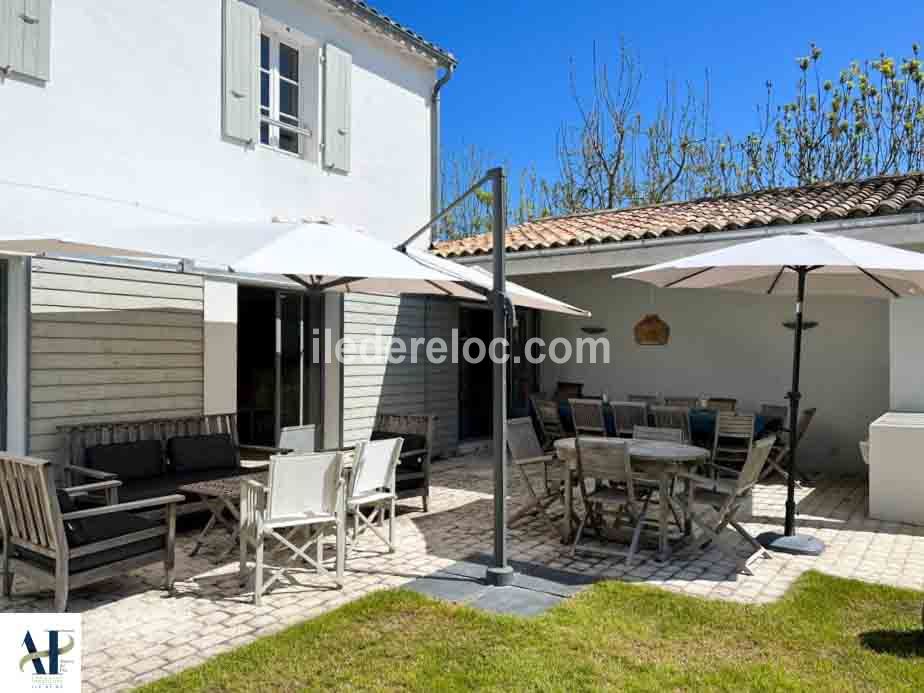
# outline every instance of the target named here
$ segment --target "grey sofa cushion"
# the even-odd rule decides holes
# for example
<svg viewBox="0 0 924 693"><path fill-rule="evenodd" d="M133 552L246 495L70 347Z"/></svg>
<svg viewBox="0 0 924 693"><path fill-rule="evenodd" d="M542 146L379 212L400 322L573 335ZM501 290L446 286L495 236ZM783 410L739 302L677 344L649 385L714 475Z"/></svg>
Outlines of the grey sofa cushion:
<svg viewBox="0 0 924 693"><path fill-rule="evenodd" d="M65 531L70 549L152 528L163 527L163 522L152 521L126 512L119 512L100 516L65 522ZM136 556L166 549L166 537L162 535L136 541L127 545L75 558L69 562L69 573L75 574ZM54 560L48 557L16 546L16 555L21 559L37 565L50 572L54 572Z"/></svg>
<svg viewBox="0 0 924 693"><path fill-rule="evenodd" d="M196 471L201 471L217 469L232 469L237 468L239 463L237 451L229 434L211 434L207 435L174 437L167 442L167 451L171 470L177 474Z"/></svg>
<svg viewBox="0 0 924 693"><path fill-rule="evenodd" d="M121 480L128 480L155 477L163 474L165 469L162 446L158 440L132 442L93 446L86 448L85 463L87 467L95 470L117 474Z"/></svg>

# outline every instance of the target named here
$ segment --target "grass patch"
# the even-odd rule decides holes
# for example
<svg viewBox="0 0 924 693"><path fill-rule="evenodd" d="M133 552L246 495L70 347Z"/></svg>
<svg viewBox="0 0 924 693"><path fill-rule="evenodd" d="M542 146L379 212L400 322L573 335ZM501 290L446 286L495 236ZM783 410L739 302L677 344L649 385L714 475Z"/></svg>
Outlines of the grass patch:
<svg viewBox="0 0 924 693"><path fill-rule="evenodd" d="M176 691L261 691L328 690L423 691L671 691L680 690L755 691L924 691L924 640L920 635L921 593L844 580L810 572L802 576L783 599L769 606L738 605L692 598L650 587L614 582L601 583L536 619L494 616L398 590L375 593L332 612L208 661L203 665L145 687L145 693Z"/></svg>

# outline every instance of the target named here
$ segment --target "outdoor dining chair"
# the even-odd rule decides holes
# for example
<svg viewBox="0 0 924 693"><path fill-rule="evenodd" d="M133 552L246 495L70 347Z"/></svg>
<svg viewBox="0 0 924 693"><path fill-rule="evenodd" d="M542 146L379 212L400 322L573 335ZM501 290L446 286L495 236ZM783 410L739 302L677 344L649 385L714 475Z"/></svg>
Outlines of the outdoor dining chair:
<svg viewBox="0 0 924 693"><path fill-rule="evenodd" d="M739 474L735 478L717 480L700 476L690 472L681 472L678 477L689 481L687 491L681 494L680 499L690 509L690 520L703 532L690 547L701 548L707 544L714 546L723 553L736 561L738 570L750 573L749 565L757 557L771 558L770 554L757 541L737 520L737 514L759 479L775 440L772 435L759 440L753 445ZM755 551L747 558L742 560L734 547L721 535L729 524ZM713 512L710 516L696 510L696 506L708 506Z"/></svg>
<svg viewBox="0 0 924 693"><path fill-rule="evenodd" d="M638 440L647 440L678 443L684 443L684 434L682 429L678 428L643 426L635 426L633 430L633 439Z"/></svg>
<svg viewBox="0 0 924 693"><path fill-rule="evenodd" d="M709 465L716 476L720 476L725 472L723 468L728 467L740 467L745 461L750 453L753 442L755 423L756 418L754 414L749 414L719 411L716 418L715 431L711 461Z"/></svg>
<svg viewBox="0 0 924 693"><path fill-rule="evenodd" d="M683 434L683 442L691 442L690 414L690 408L685 406L663 405L651 406L650 410L655 427L659 428L680 429Z"/></svg>
<svg viewBox="0 0 924 693"><path fill-rule="evenodd" d="M548 511L549 507L558 501L562 501L562 495L558 484L551 484L550 471L557 474L562 466L556 459L554 454L546 453L539 444L532 421L529 417L508 419L506 424L508 452L512 463L519 472L530 497L526 504L511 514L508 525L513 526L522 519L533 516L541 516L557 531L553 517ZM537 480L530 476L530 471L541 471L541 487L537 488Z"/></svg>
<svg viewBox="0 0 924 693"><path fill-rule="evenodd" d="M400 459L403 438L393 438L357 443L346 504L347 511L353 514L352 541L356 541L359 535L368 530L386 545L390 553L396 550L394 526L396 503L396 469ZM388 536L382 534L384 516L387 510L388 518Z"/></svg>
<svg viewBox="0 0 924 693"><path fill-rule="evenodd" d="M560 413L559 403L554 399L549 399L538 394L533 394L530 398L542 437L542 445L545 450L551 450L556 440L565 437L565 432Z"/></svg>
<svg viewBox="0 0 924 693"><path fill-rule="evenodd" d="M578 435L576 439L577 484L584 508L584 516L579 524L571 551L572 556L582 552L625 557L626 563L631 564L635 558L653 491L648 485L637 485L628 449L628 441L613 439L588 438ZM626 551L611 549L599 546L587 547L581 545L586 529L593 528L599 541L605 540L605 531L608 519L627 523L632 529L630 544ZM588 491L588 482L596 482L592 491Z"/></svg>
<svg viewBox="0 0 924 693"><path fill-rule="evenodd" d="M790 451L789 428L784 428L782 433L777 440L777 444L773 448L761 478L762 480L767 478L775 472L781 475L784 480L788 480L789 475L785 465ZM797 438L800 444L806 432L817 411L817 408L808 408L801 411L797 423ZM796 469L797 481L800 474Z"/></svg>
<svg viewBox="0 0 924 693"><path fill-rule="evenodd" d="M607 436L604 412L604 402L599 399L568 399L571 410L575 434L602 436Z"/></svg>
<svg viewBox="0 0 924 693"><path fill-rule="evenodd" d="M335 586L342 589L345 554L345 517L343 461L341 452L320 452L322 453L277 455L271 457L267 485L251 479L241 480L240 523L239 543L240 549L240 573L243 580L247 574L249 546L254 548L255 560L253 587L255 604L260 605L264 594L275 582L294 570L293 564L300 560L321 577L330 577L324 562L325 537L333 530L336 536ZM273 541L291 554L281 565L274 567L268 580L264 580L266 544ZM304 532L302 544L294 543L299 531ZM314 556L308 555L314 548Z"/></svg>
<svg viewBox="0 0 924 693"><path fill-rule="evenodd" d="M176 505L186 499L178 494L83 509L74 506L74 499L91 492L116 487L122 482L113 480L57 489L49 461L43 459L13 456L3 451L0 455L0 542L2 549L0 560L0 590L5 598L11 597L14 574L21 573L54 585L54 607L57 612L66 612L69 591L93 583L119 576L154 563L164 563L166 590L172 590L174 584ZM158 508L166 510L164 519L150 520L133 513Z"/></svg>
<svg viewBox="0 0 924 693"><path fill-rule="evenodd" d="M616 401L609 404L614 420L616 435L622 437L631 437L633 433L635 426L648 426L648 408L646 404L636 402L620 401Z"/></svg>
<svg viewBox="0 0 924 693"><path fill-rule="evenodd" d="M316 426L312 424L308 425L285 427L281 428L278 447L283 450L300 453L310 453L316 451Z"/></svg>
<svg viewBox="0 0 924 693"><path fill-rule="evenodd" d="M785 426L788 421L788 417L789 409L787 405L769 404L765 403L760 406L759 414L767 420L775 420L782 421L784 426Z"/></svg>
<svg viewBox="0 0 924 693"><path fill-rule="evenodd" d="M721 412L735 412L737 408L737 399L733 398L717 397L711 397L707 399L706 408Z"/></svg>
<svg viewBox="0 0 924 693"><path fill-rule="evenodd" d="M656 404L660 403L661 399L657 395L634 394L629 394L627 397L627 401L631 402L642 403L650 406Z"/></svg>
<svg viewBox="0 0 924 693"><path fill-rule="evenodd" d="M672 407L683 407L689 409L700 406L700 400L698 397L688 396L666 396L664 399L664 405Z"/></svg>
<svg viewBox="0 0 924 693"><path fill-rule="evenodd" d="M583 383L562 381L558 381L554 395L555 399L559 401L565 401L574 398L583 398Z"/></svg>

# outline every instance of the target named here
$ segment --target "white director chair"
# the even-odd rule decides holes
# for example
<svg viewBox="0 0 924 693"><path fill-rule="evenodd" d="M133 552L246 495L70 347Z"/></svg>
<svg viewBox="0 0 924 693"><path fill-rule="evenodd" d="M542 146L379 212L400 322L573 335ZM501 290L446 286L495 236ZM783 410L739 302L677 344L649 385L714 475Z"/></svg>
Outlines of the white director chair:
<svg viewBox="0 0 924 693"><path fill-rule="evenodd" d="M240 538L240 570L243 578L247 570L248 546L253 546L255 551L254 588L254 602L259 606L263 594L279 579L294 569L293 564L299 559L320 576L327 577L330 572L324 567L323 554L325 536L333 530L336 535L336 586L342 587L345 553L345 515L342 453L336 452L279 455L271 457L267 485L251 480L241 480ZM271 568L272 573L268 580L264 580L264 558L267 539L282 549L288 549L289 556L281 565ZM294 537L303 533L300 545L294 542ZM314 556L309 555L314 547Z"/></svg>
<svg viewBox="0 0 924 693"><path fill-rule="evenodd" d="M394 522L396 499L396 468L399 462L403 441L402 437L358 443L355 448L354 461L346 506L353 516L352 540L355 541L360 534L369 530L388 547L389 552L395 552ZM388 529L387 538L383 533L384 516L387 510L388 517Z"/></svg>

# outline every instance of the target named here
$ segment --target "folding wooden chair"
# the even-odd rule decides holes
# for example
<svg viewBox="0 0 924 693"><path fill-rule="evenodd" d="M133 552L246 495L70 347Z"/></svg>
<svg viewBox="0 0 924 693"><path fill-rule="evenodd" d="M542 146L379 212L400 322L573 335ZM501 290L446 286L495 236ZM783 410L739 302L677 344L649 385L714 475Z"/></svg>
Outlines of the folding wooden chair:
<svg viewBox="0 0 924 693"><path fill-rule="evenodd" d="M749 454L753 443L755 420L755 414L740 414L733 412L719 411L717 415L713 445L712 457L709 464L715 476L726 474L737 475L739 466L743 465Z"/></svg>
<svg viewBox="0 0 924 693"><path fill-rule="evenodd" d="M396 547L394 530L395 508L397 498L395 478L404 439L397 437L395 438L358 443L355 449L354 460L346 506L353 516L352 540L355 541L362 532L370 531L387 546L389 553L394 552ZM384 517L386 510L388 515L388 532L386 537L382 532Z"/></svg>
<svg viewBox="0 0 924 693"><path fill-rule="evenodd" d="M624 556L628 565L633 562L639 543L653 489L646 486L637 486L628 450L628 441L612 438L604 439L576 436L577 478L578 486L585 510L584 516L578 527L572 549L572 557L579 551L607 555ZM618 522L627 521L632 528L632 537L627 551L612 550L600 547L580 547L586 527L594 528L598 539L604 539L604 531L608 517ZM593 491L588 491L588 481L595 482Z"/></svg>
<svg viewBox="0 0 924 693"><path fill-rule="evenodd" d="M678 428L664 428L648 426L635 426L633 433L633 439L638 440L648 440L679 443L684 443L683 431Z"/></svg>
<svg viewBox="0 0 924 693"><path fill-rule="evenodd" d="M664 428L680 429L683 434L683 442L691 442L690 415L690 408L686 406L664 405L665 406L657 405L650 408L655 427Z"/></svg>
<svg viewBox="0 0 924 693"><path fill-rule="evenodd" d="M552 449L556 440L565 437L565 430L561 419L558 401L534 393L530 398L542 437L542 448L547 451Z"/></svg>
<svg viewBox="0 0 924 693"><path fill-rule="evenodd" d="M631 437L633 433L635 426L648 426L648 407L645 403L622 401L614 401L609 403L609 406L613 416L616 435L622 437Z"/></svg>
<svg viewBox="0 0 924 693"><path fill-rule="evenodd" d="M568 399L571 410L575 434L605 437L607 434L605 422L603 401L598 399Z"/></svg>
<svg viewBox="0 0 924 693"><path fill-rule="evenodd" d="M688 396L666 396L664 399L664 405L671 407L683 407L689 409L695 408L700 406L700 400L698 397Z"/></svg>
<svg viewBox="0 0 924 693"><path fill-rule="evenodd" d="M509 519L509 525L513 526L522 519L536 515L543 517L558 532L554 521L555 517L549 514L548 508L557 501L562 501L561 491L558 484L550 484L549 471L558 472L560 466L564 473L564 483L569 483L568 478L570 474L564 464L556 460L555 455L544 452L539 444L532 421L529 417L509 419L506 424L507 436L507 445L511 463L518 469L530 497L527 504L515 511ZM534 479L530 477L529 471L541 467L543 487L537 491Z"/></svg>
<svg viewBox="0 0 924 693"><path fill-rule="evenodd" d="M681 495L680 500L689 508L691 521L702 530L703 535L690 546L702 548L706 544L715 545L721 552L735 559L739 570L750 573L749 565L758 555L768 559L772 557L737 520L736 515L758 481L774 442L775 437L765 437L754 444L739 475L733 479L712 479L689 472L681 472L678 476L689 481L687 492ZM720 535L729 524L754 549L754 553L742 561L734 548ZM709 506L714 512L714 517L709 518L695 509L697 504Z"/></svg>
<svg viewBox="0 0 924 693"><path fill-rule="evenodd" d="M626 401L645 404L649 406L661 403L661 400L658 396L654 395L636 394L629 394Z"/></svg>
<svg viewBox="0 0 924 693"><path fill-rule="evenodd" d="M735 412L737 408L737 399L733 398L717 397L711 397L707 399L707 404L706 408L721 412Z"/></svg>
<svg viewBox="0 0 924 693"><path fill-rule="evenodd" d="M783 434L777 439L777 443L772 450L765 469L760 480L766 479L775 472L779 474L784 480L788 480L789 475L785 465L791 449L788 429L784 429ZM800 444L807 430L817 411L817 408L808 408L800 412L797 424L797 438ZM797 481L803 480L800 472L796 469Z"/></svg>
<svg viewBox="0 0 924 693"><path fill-rule="evenodd" d="M341 452L324 452L311 454L294 454L271 456L268 483L264 485L252 480L241 480L240 532L239 537L241 578L247 575L248 549L252 545L255 551L254 586L254 603L259 605L265 592L278 580L294 569L293 564L300 559L319 576L328 577L323 554L325 538L332 529L336 534L335 585L341 589L345 557L345 517L343 463ZM284 563L273 568L269 580L264 580L264 556L267 539L292 553ZM304 543L296 544L294 538L301 531L307 534ZM308 554L314 548L314 557Z"/></svg>

